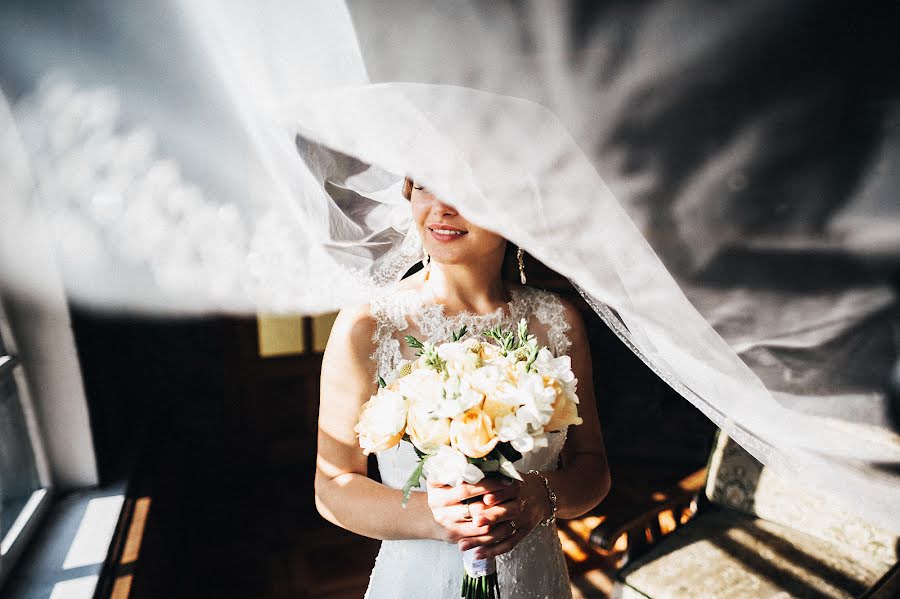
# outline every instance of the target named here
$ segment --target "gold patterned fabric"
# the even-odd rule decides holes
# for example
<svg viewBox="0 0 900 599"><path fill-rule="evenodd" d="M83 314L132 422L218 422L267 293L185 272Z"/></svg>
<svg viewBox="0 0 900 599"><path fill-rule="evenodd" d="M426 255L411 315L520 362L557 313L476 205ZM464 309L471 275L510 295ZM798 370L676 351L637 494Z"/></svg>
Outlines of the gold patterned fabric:
<svg viewBox="0 0 900 599"><path fill-rule="evenodd" d="M664 539L648 554L628 566L620 575L626 586L618 587L616 596L624 598L683 599L776 599L821 597L834 598L858 597L875 583L893 565L874 558L864 550L830 542L785 526L728 510L702 514L676 533Z"/></svg>

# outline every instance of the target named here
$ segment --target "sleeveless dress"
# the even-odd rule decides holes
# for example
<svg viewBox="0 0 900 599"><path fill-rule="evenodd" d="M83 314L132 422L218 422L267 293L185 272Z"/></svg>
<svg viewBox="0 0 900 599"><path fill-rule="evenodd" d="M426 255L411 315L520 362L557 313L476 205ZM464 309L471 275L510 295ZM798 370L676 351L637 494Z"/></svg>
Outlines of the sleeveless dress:
<svg viewBox="0 0 900 599"><path fill-rule="evenodd" d="M451 333L467 325L467 337L499 324L505 328L514 327L522 317L528 319L530 331L556 355L566 353L570 346L563 306L555 294L527 287L510 289L511 298L506 307L484 315L469 313L445 316L441 304L422 304L417 293L403 291L371 302L371 312L377 323L375 334L376 350L372 357L377 363L377 374L383 376L392 370L402 358L413 359L416 353L401 340L406 334L435 343L450 340ZM441 540L383 540L365 594L365 599L454 599L460 596L463 571L462 553L455 544ZM502 599L567 599L572 597L567 568L555 525L538 526L512 550L497 557L497 569ZM402 440L400 445L376 454L382 483L393 488L402 488L415 466L417 459L412 444ZM530 469L555 470L566 438L566 430L549 434L549 446L523 456L514 466L522 473Z"/></svg>

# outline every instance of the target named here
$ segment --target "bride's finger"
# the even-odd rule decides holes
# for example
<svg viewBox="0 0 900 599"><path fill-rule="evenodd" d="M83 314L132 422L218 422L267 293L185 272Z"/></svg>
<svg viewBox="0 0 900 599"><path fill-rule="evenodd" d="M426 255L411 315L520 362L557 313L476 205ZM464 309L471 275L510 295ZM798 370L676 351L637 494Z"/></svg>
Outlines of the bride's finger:
<svg viewBox="0 0 900 599"><path fill-rule="evenodd" d="M464 502L456 505L449 506L447 507L459 512L459 515L457 519L458 522L471 522L474 520L475 516L472 511L472 505Z"/></svg>
<svg viewBox="0 0 900 599"><path fill-rule="evenodd" d="M473 497L479 497L485 494L495 493L507 485L500 480L496 479L485 479L479 483L471 484L465 483L457 486L448 488L444 497L450 503L457 503Z"/></svg>
<svg viewBox="0 0 900 599"><path fill-rule="evenodd" d="M458 523L456 527L457 536L460 538L472 538L486 536L492 533L490 526L480 526L470 522Z"/></svg>
<svg viewBox="0 0 900 599"><path fill-rule="evenodd" d="M479 537L487 535L491 532L489 527L485 526L481 527L475 525L472 523L447 522L443 525L445 534L442 538L449 542L458 542L466 538Z"/></svg>
<svg viewBox="0 0 900 599"><path fill-rule="evenodd" d="M483 502L487 505L492 505L499 504L513 498L518 496L521 490L519 481L513 481L509 484L505 485L498 489L484 495Z"/></svg>
<svg viewBox="0 0 900 599"><path fill-rule="evenodd" d="M475 559L486 559L496 557L512 550L521 540L525 533L520 529L512 531L510 535L494 543L482 545L475 554ZM464 542L461 539L460 543Z"/></svg>
<svg viewBox="0 0 900 599"><path fill-rule="evenodd" d="M463 521L477 521L487 508L483 502L479 501L473 501L468 503L464 502L459 503L459 510L461 515L460 520Z"/></svg>
<svg viewBox="0 0 900 599"><path fill-rule="evenodd" d="M464 551L476 547L482 547L483 551L486 546L492 547L499 543L518 537L522 533L515 529L512 524L508 521L499 526L492 527L489 533L471 536L461 539L457 543L460 550ZM516 544L514 542L510 548Z"/></svg>
<svg viewBox="0 0 900 599"><path fill-rule="evenodd" d="M506 520L510 520L518 517L523 512L522 502L517 499L512 499L501 504L483 508L476 516L473 512L473 520L476 524L483 525L492 525Z"/></svg>

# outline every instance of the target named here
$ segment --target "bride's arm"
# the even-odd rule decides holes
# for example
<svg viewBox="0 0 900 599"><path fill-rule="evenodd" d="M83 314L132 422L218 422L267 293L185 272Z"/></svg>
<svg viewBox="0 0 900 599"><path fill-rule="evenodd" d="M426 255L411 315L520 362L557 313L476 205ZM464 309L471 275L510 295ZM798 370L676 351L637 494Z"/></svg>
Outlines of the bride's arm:
<svg viewBox="0 0 900 599"><path fill-rule="evenodd" d="M379 539L435 539L455 541L460 537L486 533L489 527L456 521L465 513L459 503L462 497L476 495L494 490L493 483L463 486L453 494L432 495L430 507L428 493L413 492L405 509L401 506L402 492L367 478L367 457L363 454L354 431L361 406L374 391L375 364L370 357L374 348L372 339L375 324L366 307L356 309L341 311L334 324L323 358L318 426L318 444L315 483L315 501L319 513L330 522L361 535Z"/></svg>
<svg viewBox="0 0 900 599"><path fill-rule="evenodd" d="M591 354L583 320L577 309L568 302L564 302L566 317L571 326L570 332L572 369L578 380L577 393L579 398L578 413L583 420L583 424L569 427L565 447L562 453L562 466L558 471L541 472L548 480L551 488L557 496L557 516L561 518L576 518L591 510L608 494L611 483L605 448L596 404Z"/></svg>
<svg viewBox="0 0 900 599"><path fill-rule="evenodd" d="M572 370L578 380L577 394L579 398L578 413L583 420L583 424L569 427L566 444L562 454L562 467L558 470L541 472L557 497L557 518L576 518L594 508L609 492L611 482L594 393L591 356L583 321L577 309L567 302L563 302L570 328ZM525 474L525 482L484 497L482 507L473 511L475 523L492 526L489 534L461 540L459 544L461 550L482 545L480 557L492 557L509 551L542 520L549 515L550 507L547 493L541 478ZM515 520L517 528L510 527L509 520Z"/></svg>

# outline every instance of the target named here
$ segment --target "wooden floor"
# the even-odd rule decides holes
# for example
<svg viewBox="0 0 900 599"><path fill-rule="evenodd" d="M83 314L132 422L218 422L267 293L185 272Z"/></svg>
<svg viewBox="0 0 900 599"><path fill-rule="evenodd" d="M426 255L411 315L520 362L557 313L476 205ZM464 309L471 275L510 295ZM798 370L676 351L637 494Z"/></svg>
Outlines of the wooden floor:
<svg viewBox="0 0 900 599"><path fill-rule="evenodd" d="M198 471L186 462L167 458L156 464L149 517L129 596L134 599L214 597L218 599L362 598L380 542L358 536L332 525L320 517L314 508L311 472L298 469L278 470L253 476ZM561 524L561 538L567 551L575 598L608 598L611 587L607 564L589 549L578 534L588 528L578 521Z"/></svg>

